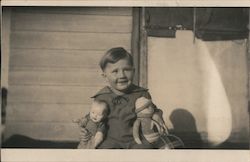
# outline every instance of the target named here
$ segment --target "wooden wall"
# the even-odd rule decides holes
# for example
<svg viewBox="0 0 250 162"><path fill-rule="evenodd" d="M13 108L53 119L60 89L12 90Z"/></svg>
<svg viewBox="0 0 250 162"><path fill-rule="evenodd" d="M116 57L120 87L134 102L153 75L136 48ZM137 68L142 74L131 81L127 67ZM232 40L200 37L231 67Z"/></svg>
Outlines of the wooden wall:
<svg viewBox="0 0 250 162"><path fill-rule="evenodd" d="M96 93L99 89L105 85L103 78L99 75L100 71L98 65L98 61L105 51L112 47L122 46L129 50L131 45L132 19L132 8L69 8L27 7L12 8L11 19L9 69L9 79L7 115L5 138L7 138L14 134L22 134L36 139L57 140L78 140L78 129L76 124L72 123L72 119L80 117L88 112L91 101L90 97Z"/></svg>

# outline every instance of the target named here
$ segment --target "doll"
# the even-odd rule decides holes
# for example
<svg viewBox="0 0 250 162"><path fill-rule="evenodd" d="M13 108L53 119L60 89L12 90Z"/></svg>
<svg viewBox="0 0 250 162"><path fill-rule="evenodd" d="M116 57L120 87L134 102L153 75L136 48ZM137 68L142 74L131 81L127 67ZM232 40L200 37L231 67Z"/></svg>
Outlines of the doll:
<svg viewBox="0 0 250 162"><path fill-rule="evenodd" d="M156 107L155 106L150 99L148 99L144 97L141 97L137 99L135 103L135 112L137 116L137 118L133 126L133 136L136 143L141 144L142 144L142 142L141 137L143 136L145 140L151 144L158 141L162 133L162 129L158 123L152 119L153 114Z"/></svg>
<svg viewBox="0 0 250 162"><path fill-rule="evenodd" d="M92 104L89 114L82 118L74 121L74 122L78 123L79 126L85 128L85 129L91 137L90 138L88 141L81 140L78 146L78 149L94 149L103 141L106 129L105 120L107 116L108 112L108 106L105 102L101 101L94 101Z"/></svg>

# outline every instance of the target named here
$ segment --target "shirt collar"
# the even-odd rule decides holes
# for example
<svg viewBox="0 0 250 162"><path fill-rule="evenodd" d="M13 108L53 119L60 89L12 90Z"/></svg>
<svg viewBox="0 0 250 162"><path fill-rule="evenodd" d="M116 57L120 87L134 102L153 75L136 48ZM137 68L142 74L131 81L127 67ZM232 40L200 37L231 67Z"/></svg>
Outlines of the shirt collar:
<svg viewBox="0 0 250 162"><path fill-rule="evenodd" d="M100 95L107 94L114 94L114 92L107 86L106 86L103 88L93 96L90 98L94 98ZM133 83L130 88L129 94L130 93L132 93L144 91L148 91L149 90L135 85Z"/></svg>

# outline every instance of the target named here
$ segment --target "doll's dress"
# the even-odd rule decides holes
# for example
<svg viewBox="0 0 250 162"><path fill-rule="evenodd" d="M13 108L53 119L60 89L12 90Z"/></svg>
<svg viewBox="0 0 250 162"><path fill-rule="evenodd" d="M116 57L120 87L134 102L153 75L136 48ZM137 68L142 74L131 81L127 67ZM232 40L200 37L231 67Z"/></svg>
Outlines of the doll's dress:
<svg viewBox="0 0 250 162"><path fill-rule="evenodd" d="M77 148L80 149L94 149L94 141L95 135L99 129L103 124L104 123L100 122L96 123L91 120L89 116L90 115L87 115L84 120L86 121L80 125L85 128L89 132L91 137L90 138L88 141L83 141L81 140Z"/></svg>

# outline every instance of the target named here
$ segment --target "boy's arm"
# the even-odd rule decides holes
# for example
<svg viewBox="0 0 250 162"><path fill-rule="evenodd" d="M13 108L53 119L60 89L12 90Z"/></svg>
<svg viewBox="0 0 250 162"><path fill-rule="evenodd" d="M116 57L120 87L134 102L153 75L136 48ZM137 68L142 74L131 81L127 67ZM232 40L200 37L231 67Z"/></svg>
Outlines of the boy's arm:
<svg viewBox="0 0 250 162"><path fill-rule="evenodd" d="M98 148L96 147L102 142L104 138L104 134L100 131L97 131L97 132L94 138L94 148Z"/></svg>
<svg viewBox="0 0 250 162"><path fill-rule="evenodd" d="M100 143L104 140L106 132L107 132L107 127L105 122L101 122L101 124L100 122L97 128L97 133L95 135L94 140L94 144L93 142L94 146L92 147L97 148Z"/></svg>

